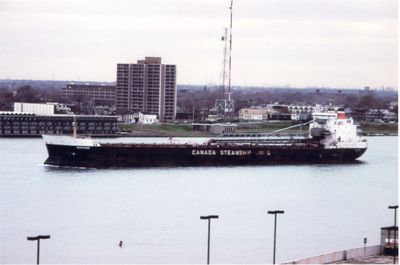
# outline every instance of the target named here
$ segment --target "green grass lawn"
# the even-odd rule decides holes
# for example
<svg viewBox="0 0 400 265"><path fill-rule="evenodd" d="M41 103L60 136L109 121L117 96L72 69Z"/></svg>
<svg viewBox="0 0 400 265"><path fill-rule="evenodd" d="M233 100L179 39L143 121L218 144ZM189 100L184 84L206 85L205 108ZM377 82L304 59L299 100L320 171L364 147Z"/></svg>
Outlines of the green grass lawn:
<svg viewBox="0 0 400 265"><path fill-rule="evenodd" d="M369 122L361 122L360 124L359 122L360 128L364 134L398 134L398 124L396 123L387 123Z"/></svg>
<svg viewBox="0 0 400 265"><path fill-rule="evenodd" d="M148 125L126 124L120 124L120 130L124 132L139 134L143 134L163 136L179 136L183 137L198 136L210 136L210 133L196 131L192 131L192 124L162 124ZM268 121L270 122L250 123L238 123L237 133L269 133L280 129L289 127L301 123L292 121ZM398 125L393 123L385 123L363 122L359 124L361 129L364 134L398 134ZM283 133L301 133L299 132L308 133L308 125L304 125L306 126L293 128L280 132Z"/></svg>
<svg viewBox="0 0 400 265"><path fill-rule="evenodd" d="M169 136L203 136L207 134L200 132L192 132L192 124L160 124L148 125L126 124L119 124L121 131L127 132L140 133L152 135Z"/></svg>

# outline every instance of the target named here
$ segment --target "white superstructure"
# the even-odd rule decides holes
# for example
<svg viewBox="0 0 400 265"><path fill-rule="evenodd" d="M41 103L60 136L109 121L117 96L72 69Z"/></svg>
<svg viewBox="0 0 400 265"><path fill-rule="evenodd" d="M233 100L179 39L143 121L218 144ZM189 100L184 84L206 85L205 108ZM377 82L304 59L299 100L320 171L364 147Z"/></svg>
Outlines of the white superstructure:
<svg viewBox="0 0 400 265"><path fill-rule="evenodd" d="M76 137L76 138L69 135L42 135L42 137L46 144L58 145L73 146L89 147L94 146L100 146L98 143L94 142L92 138L80 137Z"/></svg>
<svg viewBox="0 0 400 265"><path fill-rule="evenodd" d="M367 148L367 143L365 139L358 135L357 130L357 125L355 125L353 119L346 117L345 113L341 111L336 112L329 112L313 113L313 121L310 125L310 136L314 137L323 135L324 137L321 141L325 146L325 148Z"/></svg>

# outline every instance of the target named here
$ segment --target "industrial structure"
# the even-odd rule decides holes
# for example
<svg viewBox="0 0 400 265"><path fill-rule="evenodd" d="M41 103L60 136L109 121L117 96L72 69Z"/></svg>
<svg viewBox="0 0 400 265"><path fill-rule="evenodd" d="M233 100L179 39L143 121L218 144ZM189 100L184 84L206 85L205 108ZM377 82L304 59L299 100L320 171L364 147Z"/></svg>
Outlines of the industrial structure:
<svg viewBox="0 0 400 265"><path fill-rule="evenodd" d="M232 119L234 111L234 102L231 96L231 80L232 58L232 29L233 7L233 0L231 0L230 11L230 18L229 41L229 51L228 48L228 30L226 27L224 30L224 35L221 39L224 43L223 53L222 76L222 92L223 98L216 99L214 108L212 110L213 113L220 117L225 119L229 121ZM228 82L228 84L225 83Z"/></svg>
<svg viewBox="0 0 400 265"><path fill-rule="evenodd" d="M154 114L158 115L160 121L174 121L176 117L177 88L176 83L176 65L165 64L161 64L161 57L145 57L145 60L138 60L136 64L117 64L116 97L116 107L119 114L133 113L140 112L148 114Z"/></svg>
<svg viewBox="0 0 400 265"><path fill-rule="evenodd" d="M14 111L8 111L0 112L0 136L10 136L25 137L40 136L43 134L57 134L61 135L65 134L69 135L73 133L72 126L75 119L77 131L80 135L88 135L99 136L115 134L118 130L118 116L94 115L74 115L64 104L54 103L36 103L14 102Z"/></svg>
<svg viewBox="0 0 400 265"><path fill-rule="evenodd" d="M75 118L77 125L77 131L79 135L89 135L98 136L115 134L118 130L117 116L104 116L82 115L67 115L63 114L53 115L37 115L33 113L19 112L0 112L0 136L25 136L29 137L36 136L40 136L44 134L72 135L72 124Z"/></svg>

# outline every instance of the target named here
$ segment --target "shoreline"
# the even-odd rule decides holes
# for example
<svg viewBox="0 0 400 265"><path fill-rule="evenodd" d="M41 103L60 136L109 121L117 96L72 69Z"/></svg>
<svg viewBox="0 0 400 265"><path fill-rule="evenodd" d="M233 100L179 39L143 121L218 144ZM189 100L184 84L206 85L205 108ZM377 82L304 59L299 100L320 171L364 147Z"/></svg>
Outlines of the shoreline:
<svg viewBox="0 0 400 265"><path fill-rule="evenodd" d="M119 124L119 133L109 134L85 134L80 136L85 136L97 138L137 137L214 137L219 136L206 131L193 131L193 124L154 124L150 125L132 124ZM295 125L299 124L298 122L290 121L283 121L252 123L238 123L236 133L241 134L255 134L272 133L275 131ZM358 124L361 136L398 136L398 123L359 122ZM0 138L38 138L42 136L42 134L27 134L23 135L19 134L9 134L7 135L0 135ZM303 134L308 132L308 128L300 129L289 129L284 132L295 134L299 132Z"/></svg>
<svg viewBox="0 0 400 265"><path fill-rule="evenodd" d="M148 138L153 137L216 137L219 135L184 135L186 136L179 135L175 136L159 134L155 134L149 133L150 134L142 133L134 133L130 134L123 134L101 135L92 135L89 137L96 138L121 138L126 137L130 138L137 137L144 137ZM2 135L1 134L0 139L4 138L5 139L18 138L16 139L27 138L40 138L43 136L41 135ZM383 137L398 136L398 133L363 133L362 136L367 137Z"/></svg>

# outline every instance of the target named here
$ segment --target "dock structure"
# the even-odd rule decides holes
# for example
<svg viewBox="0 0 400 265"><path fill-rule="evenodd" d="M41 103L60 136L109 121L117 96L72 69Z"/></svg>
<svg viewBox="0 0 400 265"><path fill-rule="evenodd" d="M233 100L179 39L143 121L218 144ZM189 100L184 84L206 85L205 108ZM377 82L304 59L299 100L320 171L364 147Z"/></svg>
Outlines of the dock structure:
<svg viewBox="0 0 400 265"><path fill-rule="evenodd" d="M77 133L80 135L89 135L98 136L111 135L116 133L118 129L118 121L116 116L71 115L62 114L48 115L37 115L33 113L19 112L0 112L0 137L37 137L45 134L68 135L73 133L72 126L75 117L77 124Z"/></svg>

